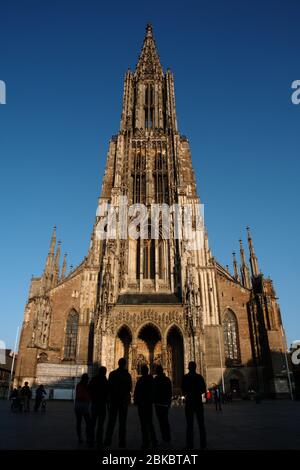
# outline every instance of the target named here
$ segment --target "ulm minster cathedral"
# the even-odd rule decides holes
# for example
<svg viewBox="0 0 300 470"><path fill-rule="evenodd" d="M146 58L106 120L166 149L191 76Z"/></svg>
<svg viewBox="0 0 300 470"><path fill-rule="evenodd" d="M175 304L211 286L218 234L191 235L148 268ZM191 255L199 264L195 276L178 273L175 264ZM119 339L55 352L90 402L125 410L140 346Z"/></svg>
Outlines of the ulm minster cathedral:
<svg viewBox="0 0 300 470"><path fill-rule="evenodd" d="M174 394L180 393L181 379L190 360L195 360L209 387L218 384L226 391L243 396L250 388L269 396L281 395L288 392L284 356L286 345L280 312L272 282L260 272L249 228L247 234L250 261L240 240L240 265L234 255L232 273L218 263L211 253L206 231L202 248L196 251L186 250L184 240L180 240L171 235L169 239L143 239L133 240L129 237L101 240L96 235L96 228L101 216L97 215L92 232L90 247L86 256L80 265L67 274L65 258L60 270L60 242L56 243L56 230L54 229L43 274L32 278L25 311L14 384L23 384L26 379L34 387L41 384L55 391L73 391L75 380L84 372L92 373L96 365L106 365L108 372L117 367L119 357L125 357L134 382L140 374L141 365L146 363L153 374L157 364L162 364L167 374L173 381ZM135 71L127 70L125 77L120 132L110 140L99 204L108 203L118 206L119 198L127 196L129 204L142 203L148 208L153 204L199 204L188 139L178 133L173 76L170 70L163 71L155 44L151 25L147 25L143 46Z"/></svg>

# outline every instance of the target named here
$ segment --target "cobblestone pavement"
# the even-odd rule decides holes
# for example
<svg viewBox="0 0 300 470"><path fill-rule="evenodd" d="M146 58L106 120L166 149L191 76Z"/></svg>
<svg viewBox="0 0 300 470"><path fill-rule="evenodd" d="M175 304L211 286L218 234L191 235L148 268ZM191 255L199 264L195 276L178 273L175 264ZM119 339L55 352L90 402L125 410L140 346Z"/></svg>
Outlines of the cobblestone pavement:
<svg viewBox="0 0 300 470"><path fill-rule="evenodd" d="M238 401L224 405L222 412L217 412L213 405L205 405L205 415L209 449L300 449L300 402L279 401L263 401L260 405L253 402ZM72 402L47 402L47 412L11 413L9 402L0 399L0 449L25 449L29 450L54 449L78 449L75 427L75 420ZM173 440L168 449L182 449L185 444L185 419L183 407L175 407L170 410L170 417ZM141 444L141 435L137 412L134 406L130 406L128 418L128 449L139 449ZM112 448L117 446L117 432L115 432ZM199 442L197 431L195 437L195 444ZM158 436L159 435L157 422L155 421ZM85 448L85 443L80 447Z"/></svg>

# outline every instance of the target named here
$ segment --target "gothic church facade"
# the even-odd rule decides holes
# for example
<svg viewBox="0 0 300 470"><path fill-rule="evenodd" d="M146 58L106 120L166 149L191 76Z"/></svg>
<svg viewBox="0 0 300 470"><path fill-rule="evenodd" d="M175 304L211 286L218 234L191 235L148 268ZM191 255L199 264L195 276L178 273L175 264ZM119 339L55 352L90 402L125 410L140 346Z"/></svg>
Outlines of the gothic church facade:
<svg viewBox="0 0 300 470"><path fill-rule="evenodd" d="M240 266L234 254L232 273L218 263L210 251L207 232L200 249L193 251L187 250L185 241L171 236L168 240L160 234L157 239L142 239L120 238L101 240L97 236L97 227L103 216L98 210L92 233L90 246L86 257L79 266L66 273L66 258L60 270L60 243L56 244L56 230L54 229L43 275L32 279L24 316L15 379L20 384L28 380L33 387L41 383L55 390L73 390L76 377L100 364L105 365L109 372L116 367L119 357L126 357L133 380L137 379L142 364L148 364L153 374L157 364L162 364L167 374L173 380L174 394L180 393L181 378L190 360L195 360L208 385L220 384L224 391L242 395L252 388L270 396L287 393L287 382L284 367L284 355L286 347L280 312L272 282L260 272L249 228L247 234L250 268L243 244L240 240ZM118 208L121 197L127 196L129 204L143 203L148 210L153 203L170 205L174 204L195 206L199 204L188 139L180 134L177 123L173 76L170 70L163 71L153 36L152 27L148 24L141 53L135 71L128 70L125 76L122 113L119 133L110 139L99 205L109 203Z"/></svg>

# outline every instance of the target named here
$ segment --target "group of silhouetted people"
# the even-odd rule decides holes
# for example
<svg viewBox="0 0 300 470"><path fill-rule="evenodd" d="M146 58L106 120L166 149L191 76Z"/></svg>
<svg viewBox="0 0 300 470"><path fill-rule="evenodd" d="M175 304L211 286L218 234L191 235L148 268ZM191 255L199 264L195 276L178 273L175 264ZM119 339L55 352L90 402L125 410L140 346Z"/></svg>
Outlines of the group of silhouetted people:
<svg viewBox="0 0 300 470"><path fill-rule="evenodd" d="M91 445L95 442L99 448L111 446L113 433L115 428L117 417L119 422L118 439L120 448L126 448L126 431L128 407L131 402L132 382L131 376L126 367L126 360L122 357L118 363L119 367L110 373L107 380L106 375L106 367L100 367L98 374L89 381L88 374L83 374L76 388L75 407L77 436L79 443L83 442L82 435L82 420L85 420L87 443ZM167 444L171 442L171 433L169 419L169 411L172 399L172 382L165 374L161 365L157 365L155 378L149 372L148 365L142 365L141 374L137 381L134 392L134 403L137 407L141 427L142 449L156 448L158 444L156 433L153 421L153 407L159 424L162 440ZM182 392L185 397L186 435L186 448L191 450L194 446L194 435L193 427L195 415L198 424L200 435L200 448L204 450L207 446L202 396L206 391L205 379L196 372L196 362L189 362L189 374L184 375L182 382ZM105 428L106 416L107 423Z"/></svg>
<svg viewBox="0 0 300 470"><path fill-rule="evenodd" d="M11 406L12 411L19 411L30 412L30 404L32 396L32 392L27 381L26 380L23 387L19 386L18 388L14 388L10 394ZM38 411L43 404L45 396L48 395L43 385L41 384L36 390L35 398L34 411ZM45 404L41 409L45 410Z"/></svg>

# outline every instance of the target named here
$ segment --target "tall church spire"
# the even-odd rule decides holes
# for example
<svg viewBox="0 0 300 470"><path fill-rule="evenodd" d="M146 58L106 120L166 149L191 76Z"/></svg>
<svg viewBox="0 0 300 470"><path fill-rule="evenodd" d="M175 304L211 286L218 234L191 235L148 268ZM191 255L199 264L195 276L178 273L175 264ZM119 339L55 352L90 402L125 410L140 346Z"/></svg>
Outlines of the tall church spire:
<svg viewBox="0 0 300 470"><path fill-rule="evenodd" d="M147 24L146 29L146 33L141 53L136 68L136 77L139 79L149 79L162 78L163 72L153 34L153 29L151 24Z"/></svg>
<svg viewBox="0 0 300 470"><path fill-rule="evenodd" d="M250 256L250 261L252 276L255 277L259 275L260 273L258 265L258 261L254 251L254 249L249 226L246 227L247 231L248 241Z"/></svg>
<svg viewBox="0 0 300 470"><path fill-rule="evenodd" d="M172 73L168 70L165 75L161 64L153 35L152 25L148 24L146 28L146 33L141 51L135 72L128 70L125 75L123 95L122 115L120 129L123 133L127 131L140 135L144 133L159 133L163 131L173 132L177 133L177 124L175 98L174 81Z"/></svg>

